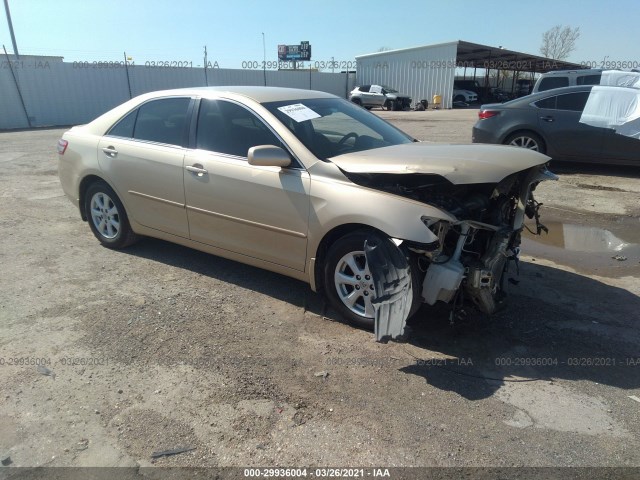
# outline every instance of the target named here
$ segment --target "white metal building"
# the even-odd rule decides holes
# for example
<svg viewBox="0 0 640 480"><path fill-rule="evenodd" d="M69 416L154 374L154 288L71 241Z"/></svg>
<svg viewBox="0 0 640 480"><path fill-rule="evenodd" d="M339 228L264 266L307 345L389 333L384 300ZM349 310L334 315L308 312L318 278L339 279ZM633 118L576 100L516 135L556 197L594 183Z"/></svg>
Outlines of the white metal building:
<svg viewBox="0 0 640 480"><path fill-rule="evenodd" d="M479 77L481 84L488 85L488 80L482 83L482 77L487 77L490 70L507 70L517 72L544 72L552 70L584 68L579 65L515 51L458 40L446 43L379 52L356 56L357 66L357 85L366 85L370 84L387 85L411 96L414 103L422 99L427 99L430 105L435 94L442 96L442 108L452 108L453 83L457 72L464 71L468 79Z"/></svg>
<svg viewBox="0 0 640 480"><path fill-rule="evenodd" d="M411 96L414 102L427 98L430 105L435 94L442 95L443 108L451 108L457 49L457 41L442 44L395 50L356 56L357 66L357 85L370 84L387 85Z"/></svg>

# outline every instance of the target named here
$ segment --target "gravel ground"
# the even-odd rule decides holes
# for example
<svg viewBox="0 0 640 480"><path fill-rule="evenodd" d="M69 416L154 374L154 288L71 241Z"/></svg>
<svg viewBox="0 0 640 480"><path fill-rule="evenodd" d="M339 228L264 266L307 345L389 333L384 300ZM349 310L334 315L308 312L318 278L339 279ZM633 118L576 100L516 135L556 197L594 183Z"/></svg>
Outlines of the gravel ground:
<svg viewBox="0 0 640 480"><path fill-rule="evenodd" d="M0 453L19 466L640 466L640 403L629 396L640 397L640 263L634 244L640 243L640 171L631 169L554 165L563 174L558 182L548 182L538 191L546 221L606 231L629 244L627 261L615 261L609 251L585 253L527 238L517 287L513 285L508 308L491 318L475 318L451 326L446 308L423 308L412 323L413 335L408 343L376 344L371 333L344 325L304 283L151 238L121 252L102 248L61 190L57 177L55 144L64 129L0 133L0 225L4 232L0 245L2 272L0 279ZM476 112L472 110L376 113L423 140L469 143ZM152 461L152 452L188 446L196 450ZM42 358L48 370L36 369Z"/></svg>

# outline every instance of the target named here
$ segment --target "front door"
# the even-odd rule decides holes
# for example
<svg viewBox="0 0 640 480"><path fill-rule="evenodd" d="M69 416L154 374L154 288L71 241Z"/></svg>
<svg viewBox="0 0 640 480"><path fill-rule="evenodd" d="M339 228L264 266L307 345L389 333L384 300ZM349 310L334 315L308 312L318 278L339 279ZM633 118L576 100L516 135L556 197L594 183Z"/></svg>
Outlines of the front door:
<svg viewBox="0 0 640 480"><path fill-rule="evenodd" d="M234 102L223 100L201 100L196 137L196 149L188 151L185 158L184 182L191 239L227 250L302 271L305 267L309 210L310 176L297 162L289 168L254 166L247 162L247 152L250 147L258 145L270 145L283 146L281 141L253 112Z"/></svg>

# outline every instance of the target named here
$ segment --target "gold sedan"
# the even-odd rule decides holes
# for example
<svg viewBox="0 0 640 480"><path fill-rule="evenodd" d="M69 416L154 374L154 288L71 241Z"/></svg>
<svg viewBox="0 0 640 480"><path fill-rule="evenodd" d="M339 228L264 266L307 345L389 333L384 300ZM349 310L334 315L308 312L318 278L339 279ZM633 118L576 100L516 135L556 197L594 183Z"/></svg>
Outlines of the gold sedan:
<svg viewBox="0 0 640 480"><path fill-rule="evenodd" d="M101 244L111 248L125 248L144 236L155 237L276 272L308 282L314 291L323 291L339 314L358 324L373 326L375 287L363 250L366 239L392 239L405 255L411 270L412 314L423 303L442 301L455 305L461 291L483 311L493 312L503 297L501 277L509 261L517 258L524 215L538 214L531 190L538 182L554 177L546 168L547 156L511 147L483 145L439 145L419 142L359 106L329 94L315 91L265 87L208 87L154 92L136 97L85 125L69 129L58 142L60 183Z"/></svg>

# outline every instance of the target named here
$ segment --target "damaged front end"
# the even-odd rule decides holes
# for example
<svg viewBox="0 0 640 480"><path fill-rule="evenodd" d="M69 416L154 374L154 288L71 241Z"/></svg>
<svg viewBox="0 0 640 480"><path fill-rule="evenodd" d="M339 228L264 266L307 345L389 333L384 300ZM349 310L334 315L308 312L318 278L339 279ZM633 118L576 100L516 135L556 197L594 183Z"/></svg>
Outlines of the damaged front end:
<svg viewBox="0 0 640 480"><path fill-rule="evenodd" d="M440 240L438 250L423 253L428 262L422 293L425 302L433 305L438 300L450 302L460 294L466 294L481 312L491 314L498 310L504 298L504 274L511 260L517 264L525 216L535 220L537 233L547 229L539 221L539 204L532 193L541 181L558 179L544 166L537 166L527 170L510 175L494 186L469 186L473 189L486 189L483 195L477 192L460 203L469 207L464 210L455 212L458 222L448 222L435 218L423 217L423 221Z"/></svg>
<svg viewBox="0 0 640 480"><path fill-rule="evenodd" d="M537 232L547 229L539 222L539 203L534 199L533 192L541 181L558 179L543 165L539 165L511 174L497 183L471 184L454 184L438 175L413 173L401 175L384 173L349 175L354 182L417 200L445 211L458 220L452 221L426 216L421 219L438 238L438 242L427 246L405 242L406 247L417 255L419 268L424 272L422 291L423 302L433 305L438 301L460 305L469 298L481 313L492 314L500 308L504 299L504 276L510 262L517 262L525 217L535 219Z"/></svg>

